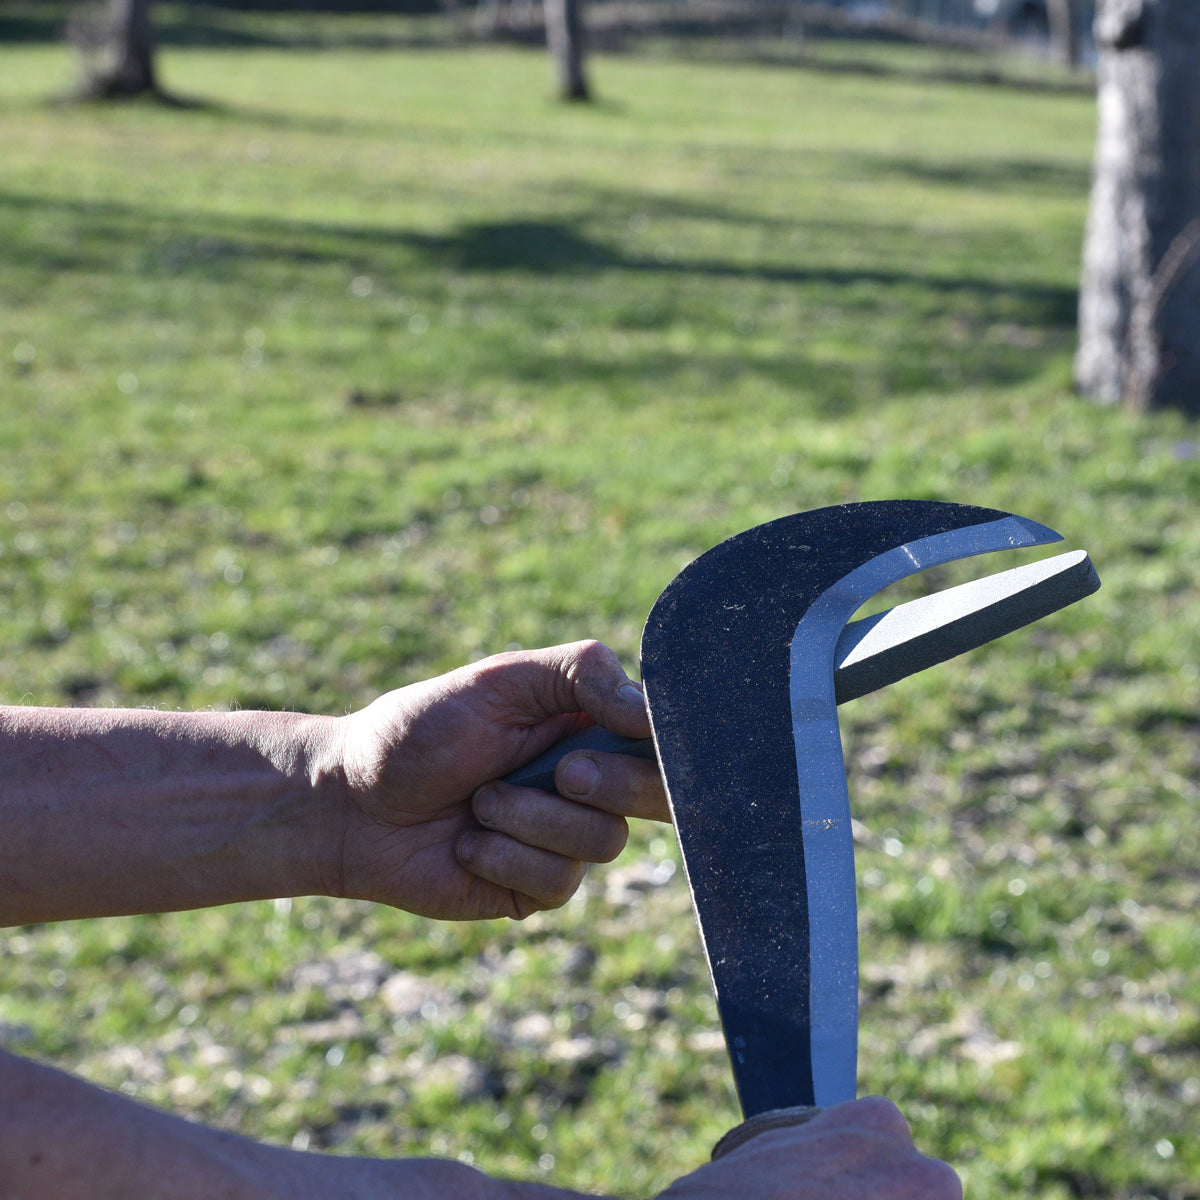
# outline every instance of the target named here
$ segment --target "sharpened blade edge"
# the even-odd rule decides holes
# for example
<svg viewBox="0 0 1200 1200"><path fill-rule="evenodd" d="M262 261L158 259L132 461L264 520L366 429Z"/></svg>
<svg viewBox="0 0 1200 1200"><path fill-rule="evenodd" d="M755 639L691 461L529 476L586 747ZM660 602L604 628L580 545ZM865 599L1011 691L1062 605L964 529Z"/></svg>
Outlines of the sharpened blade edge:
<svg viewBox="0 0 1200 1200"><path fill-rule="evenodd" d="M883 613L848 623L839 638L836 655L835 694L839 705L983 645L1081 600L1100 588L1100 580L1085 550L1076 550L978 579L902 604Z"/></svg>
<svg viewBox="0 0 1200 1200"><path fill-rule="evenodd" d="M808 1002L813 1094L812 1103L823 1108L854 1098L857 1091L858 989L856 880L851 816L835 694L834 669L838 639L854 611L883 588L926 568L977 554L1018 546L1042 543L1055 532L1017 517L923 537L885 552L847 574L812 604L798 625L791 646L790 693L803 834L802 847L808 903L810 962Z"/></svg>

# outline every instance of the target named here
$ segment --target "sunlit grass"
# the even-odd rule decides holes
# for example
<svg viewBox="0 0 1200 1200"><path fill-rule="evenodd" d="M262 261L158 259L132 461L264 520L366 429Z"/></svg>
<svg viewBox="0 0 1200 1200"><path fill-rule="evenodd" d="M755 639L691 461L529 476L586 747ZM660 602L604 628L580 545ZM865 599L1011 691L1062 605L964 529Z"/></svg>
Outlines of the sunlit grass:
<svg viewBox="0 0 1200 1200"><path fill-rule="evenodd" d="M168 50L166 82L208 109L48 107L72 74L65 51L33 46L0 51L0 584L0 693L13 702L348 709L389 687L504 647L599 635L635 666L639 630L653 598L684 562L730 532L796 509L862 498L921 496L1000 506L1050 523L1093 554L1105 588L1072 612L843 710L853 802L862 825L863 1090L891 1094L909 1111L923 1146L963 1166L974 1196L1197 1199L1200 1038L1196 960L1200 469L1195 430L1168 416L1142 420L1080 404L1067 389L1093 116L1086 94L930 80L927 60L892 50L878 74L649 59L597 59L598 107L556 107L543 56L504 50ZM340 1150L462 1154L495 1171L641 1195L701 1161L737 1112L686 892L670 837L647 829L565 909L516 926L451 927L328 900L26 930L0 938L0 1037L135 1094L259 1136Z"/></svg>

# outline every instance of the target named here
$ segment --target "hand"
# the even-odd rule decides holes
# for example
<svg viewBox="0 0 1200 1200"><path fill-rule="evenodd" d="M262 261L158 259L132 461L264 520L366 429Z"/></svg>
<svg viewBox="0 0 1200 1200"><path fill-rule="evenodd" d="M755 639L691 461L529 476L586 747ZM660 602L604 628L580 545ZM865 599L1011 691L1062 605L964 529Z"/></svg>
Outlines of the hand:
<svg viewBox="0 0 1200 1200"><path fill-rule="evenodd" d="M389 694L340 722L337 773L344 782L344 826L332 889L340 894L380 901L434 918L475 919L504 916L520 919L537 910L562 905L578 887L589 863L609 861L621 852L627 837L626 817L670 819L656 764L633 757L583 751L564 758L555 775L560 796L505 784L497 779L568 735L595 722L622 736L649 737L648 717L640 688L629 680L612 651L593 641L546 649L503 654Z"/></svg>
<svg viewBox="0 0 1200 1200"><path fill-rule="evenodd" d="M725 1200L732 1195L744 1200L962 1200L962 1187L954 1171L944 1163L921 1155L914 1147L907 1123L896 1107L886 1100L871 1098L838 1105L806 1124L770 1130L759 1134L735 1150L672 1184L657 1200Z"/></svg>

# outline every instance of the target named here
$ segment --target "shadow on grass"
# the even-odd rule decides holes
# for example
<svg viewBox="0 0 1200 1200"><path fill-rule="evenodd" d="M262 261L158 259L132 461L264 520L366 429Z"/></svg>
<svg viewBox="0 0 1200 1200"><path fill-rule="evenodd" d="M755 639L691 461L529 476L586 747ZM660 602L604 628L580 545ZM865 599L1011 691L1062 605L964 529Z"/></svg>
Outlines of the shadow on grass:
<svg viewBox="0 0 1200 1200"><path fill-rule="evenodd" d="M1087 196L1090 185L1091 172L1089 165L1030 159L972 159L966 155L952 160L920 161L909 158L894 158L854 156L852 162L847 154L847 168L884 176L905 178L922 183L931 183L964 190L985 190L993 194L1002 191L1017 191L1078 197Z"/></svg>
<svg viewBox="0 0 1200 1200"><path fill-rule="evenodd" d="M115 104L123 106L142 106L150 108L162 108L181 112L218 113L226 111L224 106L201 97L188 96L160 87L130 95L106 92L85 80L62 94L52 96L44 102L51 108L66 107L73 105L103 107Z"/></svg>
<svg viewBox="0 0 1200 1200"><path fill-rule="evenodd" d="M710 38L682 39L672 42L668 56L684 60L801 70L805 72L936 85L975 86L1051 95L1094 95L1095 78L1082 70L1075 74L1036 73L1021 70L1023 50L1008 50L1016 69L1006 70L999 53L979 54L960 48L942 64L872 56L872 50L896 45L895 39L848 38L818 33L806 38L806 44L790 43L780 39L749 39L729 41ZM841 42L856 48L860 52L827 57L811 51L812 44ZM922 43L914 41L907 44L919 47Z"/></svg>
<svg viewBox="0 0 1200 1200"><path fill-rule="evenodd" d="M818 283L843 288L864 284L885 287L916 285L942 295L969 293L982 297L1002 295L1018 298L1020 306L1041 324L1066 326L1074 323L1076 290L1046 285L1010 285L980 276L923 274L891 269L808 267L765 262L752 264L701 258L671 261L650 257L630 255L585 236L565 222L513 221L466 225L450 235L438 236L418 234L403 235L404 241L460 271L522 271L541 274L569 274L584 271L609 271L700 276L730 280L753 280L799 286Z"/></svg>
<svg viewBox="0 0 1200 1200"><path fill-rule="evenodd" d="M886 286L912 283L942 294L1016 295L1041 323L1068 325L1074 321L1075 289L1048 285L1012 285L981 276L924 274L892 269L809 267L769 262L749 263L700 258L665 260L660 257L632 255L580 232L572 222L521 220L469 223L446 235L258 218L157 218L150 212L109 201L77 201L0 192L0 209L58 210L95 223L105 245L119 246L123 233L144 232L156 225L191 227L198 249L194 258L184 252L162 259L166 273L222 258L261 259L281 257L294 262L343 262L367 266L389 250L404 246L436 260L438 265L466 272L522 272L545 275L608 271L752 280L798 285L820 282L844 287L862 283ZM708 205L659 205L660 216L731 217L727 211ZM72 260L40 247L31 256L59 269ZM802 227L853 235L853 226L830 221L818 226L809 220ZM10 262L21 256L19 243L9 242ZM638 196L632 206L647 207Z"/></svg>
<svg viewBox="0 0 1200 1200"><path fill-rule="evenodd" d="M56 11L27 6L17 11L0 7L0 44L9 45L17 43L57 43L65 39L65 17L60 17Z"/></svg>
<svg viewBox="0 0 1200 1200"><path fill-rule="evenodd" d="M1007 282L947 266L927 271L881 264L843 267L820 263L824 247L844 246L862 234L849 223L806 223L808 261L744 261L695 255L670 260L634 252L582 232L585 219L471 222L445 234L351 227L271 218L165 215L110 201L84 201L0 192L0 230L10 268L34 273L124 274L157 289L212 283L239 291L292 286L309 271L401 281L410 293L423 276L434 294L448 275L466 281L476 303L502 302L509 311L523 280L542 279L547 286L524 290L526 308L498 331L483 329L470 333L469 356L487 372L540 383L566 384L586 378L630 391L652 385L669 392L686 378L728 384L751 372L805 395L819 412L844 414L868 397L1014 384L1043 369L1044 353L1019 340L988 339L993 330L1036 330L1061 343L1075 326L1076 290L1051 284ZM790 303L799 291L813 311L838 314L844 338L862 337L865 354L810 356L802 329L772 328L769 351L754 351L736 336L745 284L762 284L757 304ZM613 334L639 338L636 354L606 354L582 348L563 355L546 344L577 287L579 305L597 304ZM967 322L980 336L956 352L940 342L947 319ZM372 320L382 336L405 329L407 315L376 310ZM668 328L689 329L692 343L682 349L644 336ZM35 225L71 231L60 240L25 233ZM979 256L994 262L1004 246L988 245ZM629 194L624 207L637 212L645 198ZM751 219L725 214L724 220L744 226ZM721 210L700 205L709 220ZM879 335L882 321L891 323L890 335ZM610 197L599 206L611 218Z"/></svg>
<svg viewBox="0 0 1200 1200"><path fill-rule="evenodd" d="M962 151L937 159L838 149L824 149L806 156L810 163L818 158L830 177L901 179L960 188L979 188L993 192L1035 189L1039 194L1056 194L1071 198L1087 196L1091 181L1091 164L1056 161L1033 155L1025 156L974 158ZM333 135L372 133L398 138L418 131L399 118L370 120L319 113L300 113L216 102L208 107L230 120L288 131ZM520 129L492 128L488 134L492 146L578 146L578 131L542 129L535 135ZM760 151L743 143L711 140L703 144L703 155L729 160L743 175L762 168ZM458 131L438 125L437 137L477 144L478 134L470 129ZM601 98L589 107L590 112L601 115L621 116L623 105ZM725 212L704 204L688 205L687 213L724 217ZM631 192L614 192L616 198L628 204ZM656 201L648 197L638 202L643 209ZM774 167L767 172L775 179Z"/></svg>
<svg viewBox="0 0 1200 1200"><path fill-rule="evenodd" d="M840 75L852 75L868 78L894 78L926 83L1006 88L1023 92L1089 96L1095 92L1095 80L1082 71L1078 76L1056 77L1007 72L984 58L973 64L968 61L935 66L903 65L896 63L883 63L866 58L829 60L807 57L800 64L805 70Z"/></svg>

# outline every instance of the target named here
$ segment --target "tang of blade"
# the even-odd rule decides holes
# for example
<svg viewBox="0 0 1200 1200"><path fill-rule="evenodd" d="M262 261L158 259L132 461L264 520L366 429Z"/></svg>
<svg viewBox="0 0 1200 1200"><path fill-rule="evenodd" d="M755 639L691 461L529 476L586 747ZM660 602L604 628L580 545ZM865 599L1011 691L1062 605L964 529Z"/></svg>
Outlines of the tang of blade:
<svg viewBox="0 0 1200 1200"><path fill-rule="evenodd" d="M783 518L731 538L695 560L665 590L649 616L642 640L642 671L654 735L744 1114L799 1105L829 1105L855 1096L857 1068L857 918L851 824L836 709L834 665L838 641L852 612L880 589L917 571L970 555L1061 540L1047 527L995 510L925 501L893 501L838 506Z"/></svg>

